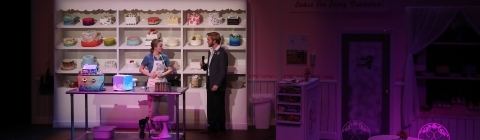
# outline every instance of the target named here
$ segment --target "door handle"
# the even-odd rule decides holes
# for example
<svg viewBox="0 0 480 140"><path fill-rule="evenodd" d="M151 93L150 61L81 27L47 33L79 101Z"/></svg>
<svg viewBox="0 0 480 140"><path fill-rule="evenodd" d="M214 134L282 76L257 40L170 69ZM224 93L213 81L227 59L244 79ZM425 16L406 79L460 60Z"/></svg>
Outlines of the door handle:
<svg viewBox="0 0 480 140"><path fill-rule="evenodd" d="M389 90L386 90L385 93L387 96L389 94Z"/></svg>

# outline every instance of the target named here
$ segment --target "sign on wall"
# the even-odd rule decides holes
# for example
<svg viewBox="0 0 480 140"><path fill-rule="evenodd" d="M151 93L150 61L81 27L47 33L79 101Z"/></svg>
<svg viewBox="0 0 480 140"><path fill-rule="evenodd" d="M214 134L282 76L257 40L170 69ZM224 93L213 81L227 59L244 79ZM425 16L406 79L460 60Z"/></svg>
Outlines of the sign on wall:
<svg viewBox="0 0 480 140"><path fill-rule="evenodd" d="M390 0L286 0L283 5L285 6L284 9L293 13L298 13L319 12L347 12L378 11L390 11Z"/></svg>
<svg viewBox="0 0 480 140"><path fill-rule="evenodd" d="M308 37L305 35L287 35L286 40L286 46L287 64L307 64L308 54L307 56L308 42Z"/></svg>

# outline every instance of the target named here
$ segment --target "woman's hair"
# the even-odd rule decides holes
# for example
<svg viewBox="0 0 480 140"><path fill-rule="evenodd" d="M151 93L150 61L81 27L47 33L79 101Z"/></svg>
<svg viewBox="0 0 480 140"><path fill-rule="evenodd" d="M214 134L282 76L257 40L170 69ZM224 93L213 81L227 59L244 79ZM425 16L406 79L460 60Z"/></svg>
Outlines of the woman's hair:
<svg viewBox="0 0 480 140"><path fill-rule="evenodd" d="M158 43L162 43L163 42L159 39L153 39L151 43L151 47L150 52L153 53L154 49L158 44Z"/></svg>
<svg viewBox="0 0 480 140"><path fill-rule="evenodd" d="M215 32L211 32L206 34L208 35L206 36L210 36L212 40L213 41L217 43L218 44L220 44L221 40L221 37L219 33Z"/></svg>

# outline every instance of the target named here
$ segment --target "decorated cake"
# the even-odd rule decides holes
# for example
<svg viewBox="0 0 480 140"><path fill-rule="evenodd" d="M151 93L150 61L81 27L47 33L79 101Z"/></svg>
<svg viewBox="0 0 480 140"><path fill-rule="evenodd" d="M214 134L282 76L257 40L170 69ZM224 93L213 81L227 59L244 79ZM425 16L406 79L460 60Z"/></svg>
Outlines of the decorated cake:
<svg viewBox="0 0 480 140"><path fill-rule="evenodd" d="M100 25L113 25L115 23L116 19L113 15L105 15L101 17L100 18Z"/></svg>
<svg viewBox="0 0 480 140"><path fill-rule="evenodd" d="M81 73L77 76L78 82L78 90L81 91L101 91L105 90L104 87L104 82L105 76L99 71L98 66L99 65L92 65L86 64L88 65L83 65Z"/></svg>
<svg viewBox="0 0 480 140"><path fill-rule="evenodd" d="M173 61L172 59L171 64L174 68L174 71L180 70L180 65L177 61Z"/></svg>
<svg viewBox="0 0 480 140"><path fill-rule="evenodd" d="M116 45L116 41L115 38L105 38L104 41L104 46L112 46Z"/></svg>
<svg viewBox="0 0 480 140"><path fill-rule="evenodd" d="M167 20L167 24L170 25L178 25L179 23L179 18L176 16L170 16Z"/></svg>
<svg viewBox="0 0 480 140"><path fill-rule="evenodd" d="M71 46L75 46L77 43L78 42L76 38L64 38L63 41L64 46L68 46L67 47Z"/></svg>
<svg viewBox="0 0 480 140"><path fill-rule="evenodd" d="M144 45L149 46L150 46L153 39L161 39L161 33L154 29L150 29L146 36L146 38L144 42Z"/></svg>
<svg viewBox="0 0 480 140"><path fill-rule="evenodd" d="M98 35L98 33L94 30L89 30L82 33L83 36L81 41L81 45L84 47L95 47L101 44L102 42L102 37Z"/></svg>
<svg viewBox="0 0 480 140"><path fill-rule="evenodd" d="M179 41L178 38L172 37L168 37L166 43L166 45L171 47L178 46L179 45Z"/></svg>
<svg viewBox="0 0 480 140"><path fill-rule="evenodd" d="M149 17L148 20L148 25L158 25L160 23L160 19L157 17Z"/></svg>
<svg viewBox="0 0 480 140"><path fill-rule="evenodd" d="M139 21L139 16L138 18L137 14L130 13L126 15L125 20L125 24L128 25L137 25L137 24Z"/></svg>
<svg viewBox="0 0 480 140"><path fill-rule="evenodd" d="M140 44L141 42L141 41L140 37L134 37L136 36L132 37L128 37L127 40L127 45L130 46L136 46Z"/></svg>
<svg viewBox="0 0 480 140"><path fill-rule="evenodd" d="M66 25L74 25L78 23L80 19L78 16L71 15L67 15L63 17L63 24Z"/></svg>
<svg viewBox="0 0 480 140"><path fill-rule="evenodd" d="M203 19L203 18L201 14L194 13L188 14L187 18L188 24L189 25L198 25L202 23Z"/></svg>
<svg viewBox="0 0 480 140"><path fill-rule="evenodd" d="M129 70L133 70L138 69L139 66L138 65L136 61L134 60L129 60L126 64L126 69Z"/></svg>
<svg viewBox="0 0 480 140"><path fill-rule="evenodd" d="M189 40L190 47L191 46L197 46L202 45L203 40L201 35L196 35L192 36Z"/></svg>
<svg viewBox="0 0 480 140"><path fill-rule="evenodd" d="M69 59L65 59L62 61L62 65L61 70L67 70L65 71L72 70L73 70L77 68L77 64L73 61L75 60Z"/></svg>
<svg viewBox="0 0 480 140"><path fill-rule="evenodd" d="M98 65L98 63L93 55L87 55L83 56L81 64L82 68L84 65Z"/></svg>
<svg viewBox="0 0 480 140"><path fill-rule="evenodd" d="M95 24L95 22L94 18L83 18L82 21L83 25L86 26L90 26Z"/></svg>
<svg viewBox="0 0 480 140"><path fill-rule="evenodd" d="M229 45L232 46L240 46L242 41L241 39L241 35L235 33L231 33L233 34L230 34L229 39Z"/></svg>
<svg viewBox="0 0 480 140"><path fill-rule="evenodd" d="M240 21L240 17L236 15L229 15L227 18L227 25L239 25Z"/></svg>
<svg viewBox="0 0 480 140"><path fill-rule="evenodd" d="M114 61L106 61L104 65L105 65L105 69L114 70L112 69L117 69L117 63Z"/></svg>
<svg viewBox="0 0 480 140"><path fill-rule="evenodd" d="M214 25L219 25L223 23L224 22L224 18L220 17L220 14L217 12L212 12L210 13L209 14L209 18L208 18L211 24Z"/></svg>
<svg viewBox="0 0 480 140"><path fill-rule="evenodd" d="M132 75L114 75L113 78L113 90L118 91L129 91L133 90L133 84L134 86L133 77Z"/></svg>

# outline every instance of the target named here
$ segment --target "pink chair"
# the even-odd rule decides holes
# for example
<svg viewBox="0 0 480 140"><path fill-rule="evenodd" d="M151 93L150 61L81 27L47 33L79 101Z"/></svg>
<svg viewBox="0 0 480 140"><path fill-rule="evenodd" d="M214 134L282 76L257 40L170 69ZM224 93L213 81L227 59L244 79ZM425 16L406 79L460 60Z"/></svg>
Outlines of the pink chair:
<svg viewBox="0 0 480 140"><path fill-rule="evenodd" d="M360 121L356 120L353 120L348 122L342 127L341 132L342 130L342 140L362 140L367 139L371 137L369 127L364 123Z"/></svg>
<svg viewBox="0 0 480 140"><path fill-rule="evenodd" d="M450 140L450 136L449 133L445 127L440 124L436 123L428 123L421 127L418 133L418 138L426 140Z"/></svg>

